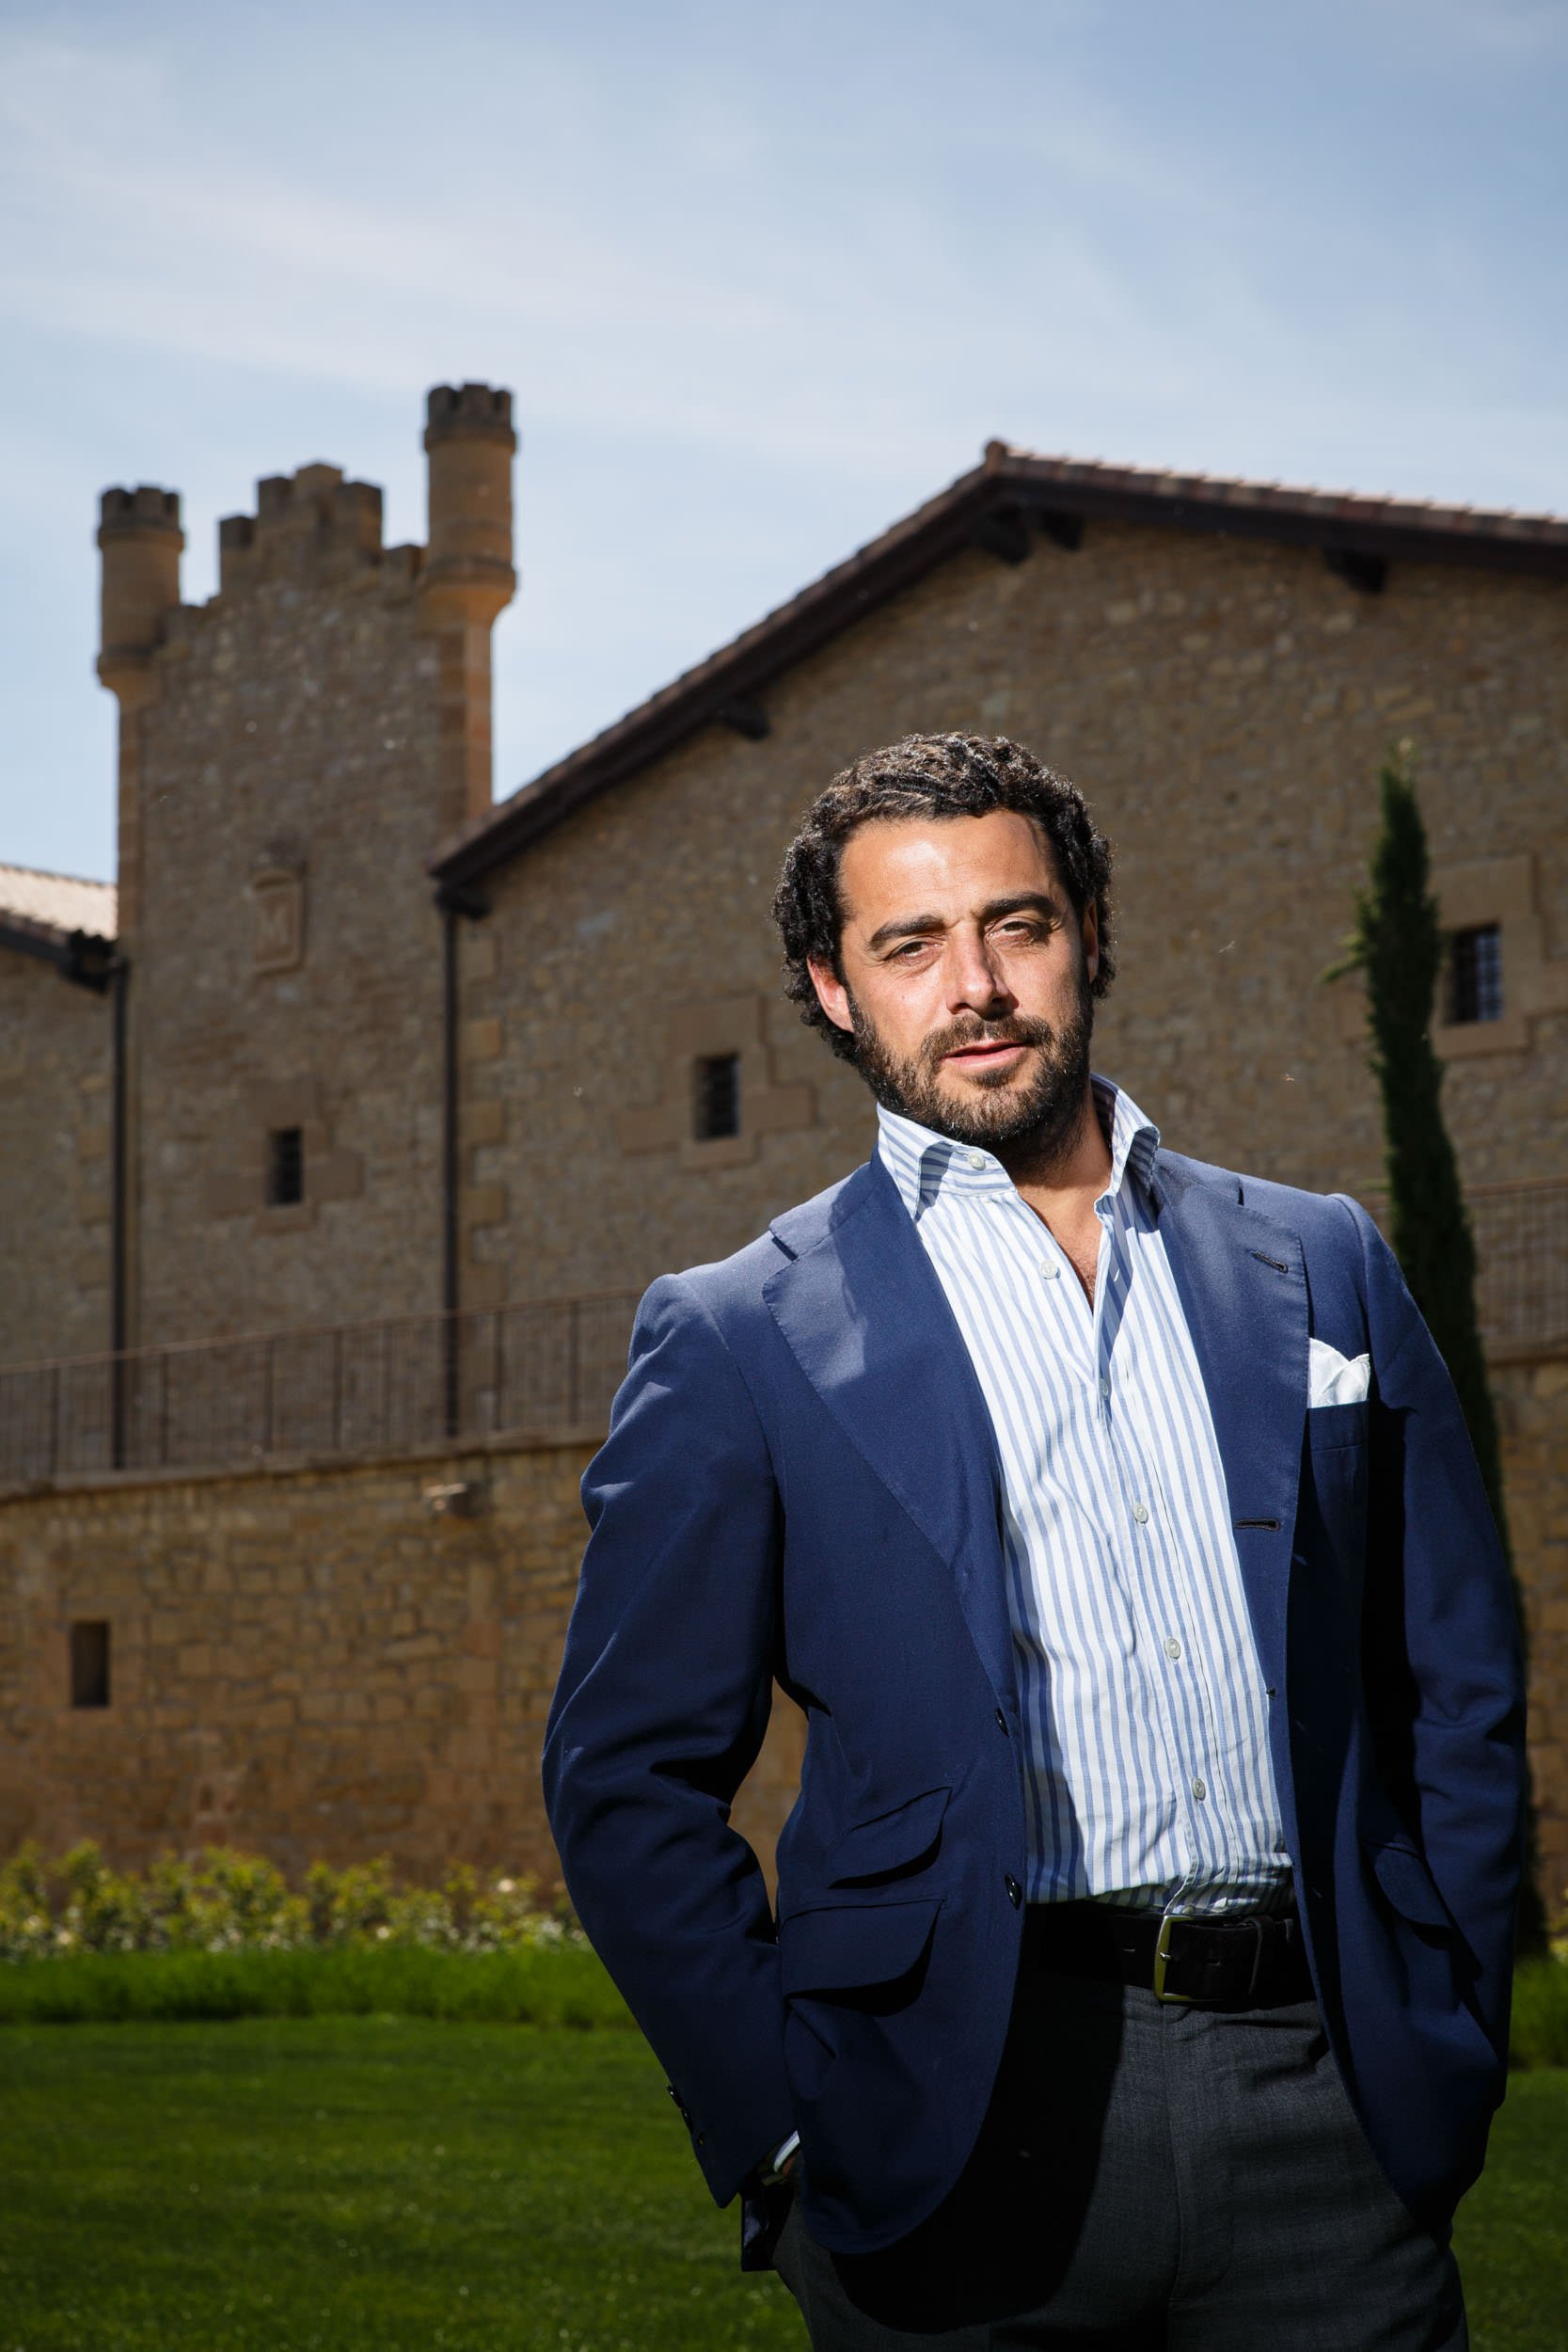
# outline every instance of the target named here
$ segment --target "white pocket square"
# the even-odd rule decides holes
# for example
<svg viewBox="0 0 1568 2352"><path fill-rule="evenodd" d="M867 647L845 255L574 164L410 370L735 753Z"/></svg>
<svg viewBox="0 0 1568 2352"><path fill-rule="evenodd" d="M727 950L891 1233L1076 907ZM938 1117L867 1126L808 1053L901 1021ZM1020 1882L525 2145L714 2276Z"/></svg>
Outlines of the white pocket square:
<svg viewBox="0 0 1568 2352"><path fill-rule="evenodd" d="M1309 1408L1359 1402L1367 1397L1370 1385L1370 1355L1364 1354L1349 1360L1328 1343L1314 1338L1309 1340Z"/></svg>

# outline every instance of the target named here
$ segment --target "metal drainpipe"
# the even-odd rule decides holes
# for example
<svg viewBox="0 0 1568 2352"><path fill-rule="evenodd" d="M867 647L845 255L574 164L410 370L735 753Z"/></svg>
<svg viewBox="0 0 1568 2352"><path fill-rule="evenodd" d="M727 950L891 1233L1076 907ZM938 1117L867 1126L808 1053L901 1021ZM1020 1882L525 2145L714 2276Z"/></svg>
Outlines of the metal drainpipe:
<svg viewBox="0 0 1568 2352"><path fill-rule="evenodd" d="M443 1426L449 1439L457 1435L460 1402L457 1315L459 1309L459 1237L458 1197L460 1091L458 1059L459 1037L458 938L459 914L455 906L442 899L443 1026L442 1246L442 1310Z"/></svg>
<svg viewBox="0 0 1568 2352"><path fill-rule="evenodd" d="M127 1066L129 961L123 954L117 955L110 969L112 1049L110 1294L111 1397L111 1463L116 1470L124 1466L126 1452L126 1350L128 1343L128 1075Z"/></svg>
<svg viewBox="0 0 1568 2352"><path fill-rule="evenodd" d="M67 982L110 999L111 1056L109 1334L110 1348L109 1443L111 1468L124 1468L126 1449L126 1353L128 1338L128 1204L129 1172L128 1130L127 1015L130 961L113 940L77 929L45 951Z"/></svg>
<svg viewBox="0 0 1568 2352"><path fill-rule="evenodd" d="M442 885L436 891L436 904L442 918L443 1128L442 1138L442 1255L441 1299L443 1317L442 1377L444 1432L450 1440L459 1434L461 1416L460 1359L460 1234L459 1203L461 1093L460 1066L459 925L463 918L481 919L490 911L483 893L461 884Z"/></svg>

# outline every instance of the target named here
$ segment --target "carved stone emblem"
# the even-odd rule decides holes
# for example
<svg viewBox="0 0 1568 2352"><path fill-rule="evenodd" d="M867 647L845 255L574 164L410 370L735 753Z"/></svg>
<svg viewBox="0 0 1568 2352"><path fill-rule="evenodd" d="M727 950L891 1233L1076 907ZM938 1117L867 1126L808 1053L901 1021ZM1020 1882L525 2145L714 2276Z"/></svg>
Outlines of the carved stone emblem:
<svg viewBox="0 0 1568 2352"><path fill-rule="evenodd" d="M253 875L250 887L254 909L253 966L258 973L276 973L296 968L303 961L305 911L304 875L297 868L274 866L261 869Z"/></svg>

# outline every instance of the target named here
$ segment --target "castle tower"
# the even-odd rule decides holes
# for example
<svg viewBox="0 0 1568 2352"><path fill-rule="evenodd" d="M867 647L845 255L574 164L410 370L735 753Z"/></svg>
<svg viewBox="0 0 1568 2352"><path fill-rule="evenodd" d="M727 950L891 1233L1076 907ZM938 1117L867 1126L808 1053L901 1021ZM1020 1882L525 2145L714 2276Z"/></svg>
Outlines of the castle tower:
<svg viewBox="0 0 1568 2352"><path fill-rule="evenodd" d="M178 493L144 484L135 489L110 488L103 494L97 543L102 554L100 648L96 673L119 702L119 930L122 941L135 932L140 914L141 784L141 713L158 693L159 678L153 660L180 601L180 562L184 544Z"/></svg>
<svg viewBox="0 0 1568 2352"><path fill-rule="evenodd" d="M472 384L434 389L428 400L429 548L383 546L381 490L318 461L259 481L255 507L219 523L219 592L198 608L179 603L179 501L163 489L111 490L103 500L102 677L121 704L120 879L131 973L127 993L126 1327L131 1346L420 1312L441 1304L443 1046L440 927L425 867L436 849L491 799L490 629L513 594L511 394Z"/></svg>
<svg viewBox="0 0 1568 2352"><path fill-rule="evenodd" d="M437 640L442 725L442 802L446 828L453 828L489 808L492 793L490 631L515 591L513 548L512 464L516 447L509 391L471 382L459 388L438 386L429 392L423 445L428 456L428 545L418 582L422 628Z"/></svg>

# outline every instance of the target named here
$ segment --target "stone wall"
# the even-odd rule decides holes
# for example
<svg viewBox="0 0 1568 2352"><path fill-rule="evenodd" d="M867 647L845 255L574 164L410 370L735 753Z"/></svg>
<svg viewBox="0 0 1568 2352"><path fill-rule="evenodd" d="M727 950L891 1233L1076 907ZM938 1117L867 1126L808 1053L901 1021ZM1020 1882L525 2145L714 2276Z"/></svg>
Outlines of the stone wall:
<svg viewBox="0 0 1568 2352"><path fill-rule="evenodd" d="M387 1852L408 1876L429 1880L452 1860L556 1874L537 1782L542 1731L575 1588L583 1534L577 1486L594 1442L586 1431L553 1443L200 1478L113 1478L0 1500L0 1852L31 1836L54 1852L90 1836L122 1864L219 1841L266 1852L294 1873L318 1855L340 1863ZM1568 1361L1508 1367L1498 1378L1513 1538L1524 1561L1532 1653L1532 1735L1544 1897L1554 1913L1568 1911ZM804 1722L780 1696L765 1748L736 1804L736 1821L767 1860L797 1785ZM102 1620L111 1625L111 1704L96 1710L70 1705L70 1626Z"/></svg>
<svg viewBox="0 0 1568 2352"><path fill-rule="evenodd" d="M1502 921L1509 1019L1437 1034L1449 1066L1447 1107L1468 1184L1568 1175L1561 1136L1568 1079L1568 599L1555 582L1435 564L1395 564L1382 596L1357 592L1309 550L1129 525L1090 525L1077 553L1041 543L1016 567L977 552L957 558L796 669L772 692L760 742L715 728L586 806L493 878L494 913L467 941L468 1300L630 1283L740 1246L780 1208L833 1181L863 1156L873 1130L864 1090L780 1001L768 903L782 849L804 803L847 758L911 729L976 728L1012 733L1076 779L1117 845L1119 978L1101 1016L1098 1063L1123 1078L1175 1147L1311 1187L1373 1188L1382 1150L1354 984L1321 985L1347 930L1375 818L1377 764L1392 738L1416 738L1437 882L1449 922ZM721 1146L690 1141L693 1057L721 1051L742 1055L742 1136Z"/></svg>
<svg viewBox="0 0 1568 2352"><path fill-rule="evenodd" d="M454 1859L556 1876L538 1783L542 1732L574 1591L584 1530L577 1486L593 1444L587 1435L548 1445L177 1480L112 1478L0 1503L0 1852L31 1836L52 1852L92 1836L123 1867L163 1851L224 1841L270 1855L293 1873L319 1856L341 1864L385 1852L410 1877L429 1881ZM781 1698L768 1744L736 1809L739 1824L767 1851L798 1775L800 1717ZM111 1625L111 1704L95 1709L70 1704L70 1626L79 1620Z"/></svg>
<svg viewBox="0 0 1568 2352"><path fill-rule="evenodd" d="M0 1364L101 1351L109 1346L111 1010L108 997L69 982L49 963L0 949L0 1216L4 1273L0 1284Z"/></svg>

